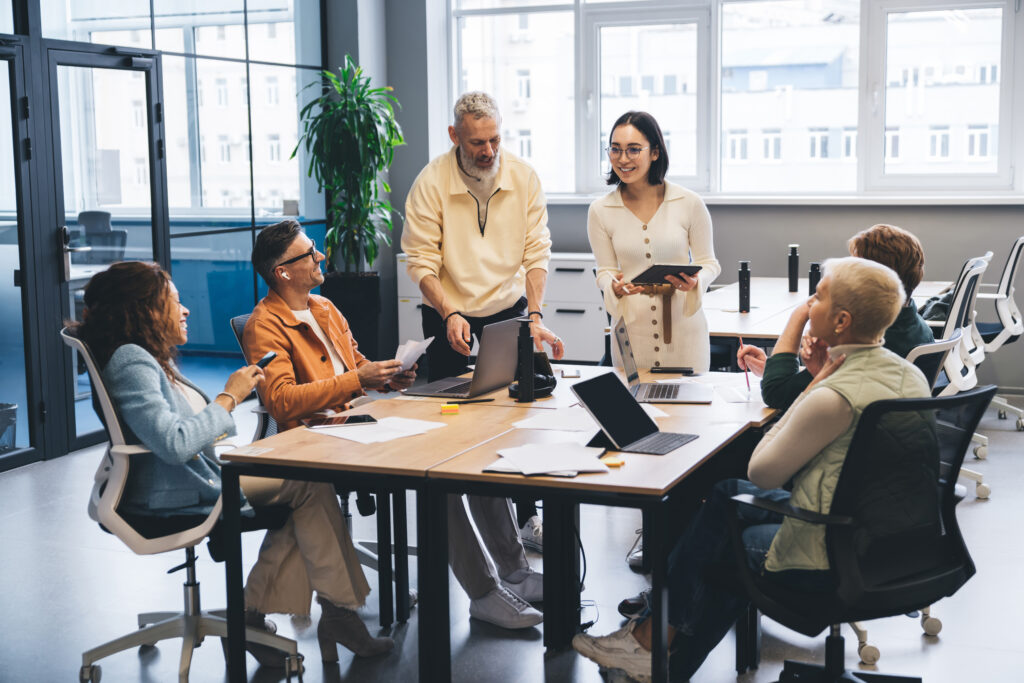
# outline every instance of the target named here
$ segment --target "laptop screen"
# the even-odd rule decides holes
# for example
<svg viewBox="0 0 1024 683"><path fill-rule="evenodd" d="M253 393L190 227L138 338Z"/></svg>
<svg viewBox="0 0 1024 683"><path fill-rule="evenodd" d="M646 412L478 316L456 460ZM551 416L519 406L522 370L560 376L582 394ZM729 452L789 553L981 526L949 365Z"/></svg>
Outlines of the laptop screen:
<svg viewBox="0 0 1024 683"><path fill-rule="evenodd" d="M614 373L606 373L592 379L576 383L570 388L591 415L600 425L608 437L620 448L660 430Z"/></svg>
<svg viewBox="0 0 1024 683"><path fill-rule="evenodd" d="M614 334L622 364L622 368L628 383L631 386L638 381L639 377L638 369L632 352L626 327L623 317L615 321L614 329Z"/></svg>

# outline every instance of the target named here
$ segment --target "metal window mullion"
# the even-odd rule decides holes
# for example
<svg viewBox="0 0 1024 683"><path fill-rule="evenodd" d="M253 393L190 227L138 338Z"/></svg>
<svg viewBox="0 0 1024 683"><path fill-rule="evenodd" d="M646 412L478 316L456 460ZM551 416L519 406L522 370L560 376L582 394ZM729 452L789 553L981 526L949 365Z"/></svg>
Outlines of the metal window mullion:
<svg viewBox="0 0 1024 683"><path fill-rule="evenodd" d="M197 59L193 57L183 57L187 121L187 129L190 172L189 176L190 194L190 206L195 209L202 209L202 180L201 133L198 109L199 103L197 68ZM183 28L184 36L184 46L193 50L195 45L194 28Z"/></svg>

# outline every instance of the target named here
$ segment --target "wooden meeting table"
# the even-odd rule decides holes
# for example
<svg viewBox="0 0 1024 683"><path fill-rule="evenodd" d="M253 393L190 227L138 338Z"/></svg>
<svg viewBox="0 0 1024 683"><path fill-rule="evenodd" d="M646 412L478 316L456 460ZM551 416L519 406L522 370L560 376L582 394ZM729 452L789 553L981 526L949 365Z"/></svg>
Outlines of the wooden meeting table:
<svg viewBox="0 0 1024 683"><path fill-rule="evenodd" d="M298 428L252 444L273 450L254 455L226 453L223 483L225 537L229 540L226 567L229 622L229 680L245 681L242 571L238 516L238 476L250 475L333 481L339 478L349 484L395 494L396 520L407 489L417 493L417 556L419 576L419 668L421 681L445 681L451 678L448 559L447 497L450 493L543 498L545 511L544 642L548 648L567 648L579 626L578 505L583 503L643 509L652 569L653 616L655 625L654 680L667 680L667 596L664 590L670 541L680 530L669 515L697 501L719 479L745 472L745 463L765 424L775 415L756 396L739 403L734 389L717 391L712 405L657 404L668 416L657 419L660 430L699 434L699 438L664 456L621 454L625 464L606 473L581 474L573 478L483 472L498 457L497 449L527 443L552 444L589 437L582 432L513 428L513 422L551 410L564 410L576 402L568 386L575 380L560 379L552 397L527 404L514 403L503 389L488 395L493 402L461 405L459 415L440 415L440 399L405 398L376 400L351 411L379 417L401 416L447 423L447 427L388 442L364 445ZM712 372L693 380L740 387L743 375ZM395 573L406 578L403 533L395 531ZM578 367L584 379L613 370L609 368ZM390 577L380 574L381 591L390 590ZM378 533L388 534L387 527L378 518ZM378 538L378 547L386 548L391 538ZM396 587L401 604L403 586Z"/></svg>

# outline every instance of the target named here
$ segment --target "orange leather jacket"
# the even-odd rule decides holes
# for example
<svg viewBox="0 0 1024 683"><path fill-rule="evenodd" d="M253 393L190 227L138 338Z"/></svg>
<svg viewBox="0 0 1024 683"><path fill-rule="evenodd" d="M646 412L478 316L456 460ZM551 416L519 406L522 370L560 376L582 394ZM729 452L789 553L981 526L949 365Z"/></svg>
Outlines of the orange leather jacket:
<svg viewBox="0 0 1024 683"><path fill-rule="evenodd" d="M278 354L264 370L265 378L258 389L264 405L282 431L297 426L300 420L324 409L345 410L349 401L365 394L355 369L370 362L359 351L346 320L329 300L321 296L309 294L309 307L319 325L344 362L347 372L336 376L326 348L307 324L297 320L284 300L272 290L255 308L244 330L243 345L250 363L254 363L271 350Z"/></svg>

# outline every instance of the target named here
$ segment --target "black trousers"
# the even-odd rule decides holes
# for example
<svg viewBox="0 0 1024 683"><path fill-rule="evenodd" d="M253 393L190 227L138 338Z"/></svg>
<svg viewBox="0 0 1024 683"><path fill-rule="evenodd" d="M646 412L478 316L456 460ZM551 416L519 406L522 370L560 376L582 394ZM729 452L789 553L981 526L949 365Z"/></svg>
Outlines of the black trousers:
<svg viewBox="0 0 1024 683"><path fill-rule="evenodd" d="M433 336L434 340L427 349L428 365L428 381L432 382L436 380L460 375L468 371L469 357L454 351L448 342L446 325L438 312L428 305L423 305L421 309L424 339ZM470 324L471 334L479 340L485 325L525 316L527 304L526 297L521 297L512 307L488 316L482 317L463 316Z"/></svg>
<svg viewBox="0 0 1024 683"><path fill-rule="evenodd" d="M446 325L437 311L428 305L423 305L421 309L422 313L422 326L424 338L433 336L434 340L427 349L428 365L428 382L460 375L468 371L469 358L453 350L448 342ZM481 317L463 316L470 324L471 334L479 340L482 334L483 327L489 324L524 316L527 309L527 300L522 296L514 305L509 308L489 316ZM538 513L534 501L527 499L513 499L516 505L518 527L522 527L530 517Z"/></svg>

